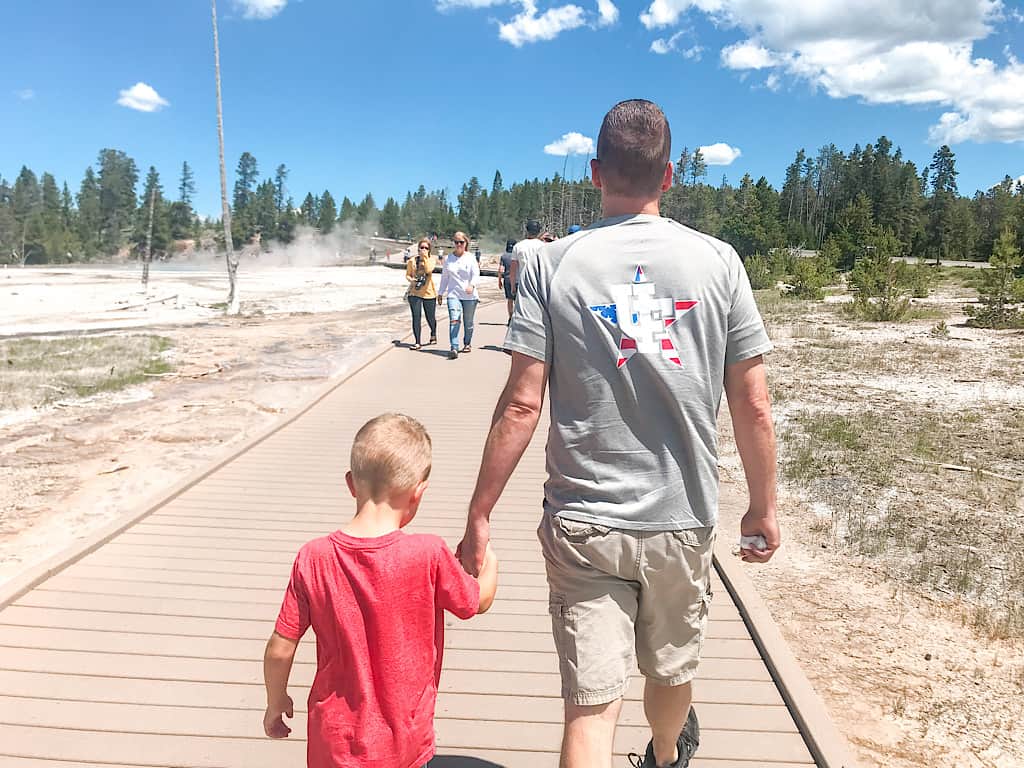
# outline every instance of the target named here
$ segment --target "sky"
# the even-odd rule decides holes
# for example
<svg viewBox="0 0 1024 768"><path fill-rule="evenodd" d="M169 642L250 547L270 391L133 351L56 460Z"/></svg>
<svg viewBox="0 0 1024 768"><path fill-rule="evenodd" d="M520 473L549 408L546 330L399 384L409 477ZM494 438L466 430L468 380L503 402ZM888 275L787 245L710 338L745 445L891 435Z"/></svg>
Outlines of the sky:
<svg viewBox="0 0 1024 768"><path fill-rule="evenodd" d="M829 142L846 151L885 135L921 168L944 142L956 151L961 194L987 189L1007 175L1024 178L1024 9L1021 0L558 0L221 0L218 4L229 190L240 153L250 151L265 178L282 162L289 168L288 190L298 204L308 191L358 200L371 191L379 205L423 184L429 189L447 188L453 197L472 175L488 189L498 168L507 184L527 178L582 174L605 112L623 98L648 98L662 106L672 126L674 158L684 146L704 148L711 182L763 176L778 187L798 148L813 152ZM8 2L0 3L0 28L17 33L5 35L5 66L0 69L0 175L13 180L22 165L52 173L76 192L85 169L105 146L125 150L144 172L151 164L160 171L166 197L175 198L183 160L195 170L198 213L216 216L220 209L210 4L204 0L150 2L51 0Z"/></svg>

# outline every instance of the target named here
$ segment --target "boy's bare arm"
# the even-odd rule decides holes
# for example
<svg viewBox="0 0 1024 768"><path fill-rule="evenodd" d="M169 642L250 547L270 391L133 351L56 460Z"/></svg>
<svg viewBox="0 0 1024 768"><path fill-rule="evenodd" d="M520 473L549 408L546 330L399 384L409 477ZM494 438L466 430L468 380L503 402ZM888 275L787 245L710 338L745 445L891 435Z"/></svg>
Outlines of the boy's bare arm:
<svg viewBox="0 0 1024 768"><path fill-rule="evenodd" d="M287 693L287 685L298 642L285 637L274 631L268 641L264 658L264 674L267 697L267 706L264 718L264 728L266 735L272 738L286 738L292 730L285 724L282 716L293 717L293 701Z"/></svg>
<svg viewBox="0 0 1024 768"><path fill-rule="evenodd" d="M494 552L488 543L480 573L477 577L480 589L478 613L484 613L491 607L496 593L498 572L498 562Z"/></svg>

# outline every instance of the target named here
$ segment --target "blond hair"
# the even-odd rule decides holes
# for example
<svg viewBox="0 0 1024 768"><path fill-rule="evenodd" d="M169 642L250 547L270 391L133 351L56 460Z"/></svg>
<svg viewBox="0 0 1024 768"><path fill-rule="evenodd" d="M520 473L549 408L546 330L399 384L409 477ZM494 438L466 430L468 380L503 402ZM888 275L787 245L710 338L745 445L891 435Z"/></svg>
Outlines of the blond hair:
<svg viewBox="0 0 1024 768"><path fill-rule="evenodd" d="M386 499L392 494L409 490L428 478L431 470L431 440L426 430L419 421L399 413L386 413L372 419L362 426L355 437L350 454L350 465L355 485L359 490L368 494L374 500Z"/></svg>

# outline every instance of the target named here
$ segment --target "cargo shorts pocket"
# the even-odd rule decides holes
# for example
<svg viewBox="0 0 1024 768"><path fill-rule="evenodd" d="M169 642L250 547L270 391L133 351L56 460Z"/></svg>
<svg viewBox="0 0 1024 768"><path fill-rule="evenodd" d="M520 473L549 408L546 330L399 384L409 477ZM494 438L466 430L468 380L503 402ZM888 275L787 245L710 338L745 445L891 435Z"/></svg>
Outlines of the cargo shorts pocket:
<svg viewBox="0 0 1024 768"><path fill-rule="evenodd" d="M576 635L574 617L564 595L552 594L549 598L549 611L551 619L553 639L559 663L563 699L575 687L578 662L575 639Z"/></svg>
<svg viewBox="0 0 1024 768"><path fill-rule="evenodd" d="M603 536L609 533L611 529L609 527L587 522L583 522L571 520L560 517L555 517L554 521L558 529L563 536L570 541L577 544L581 544L597 536Z"/></svg>

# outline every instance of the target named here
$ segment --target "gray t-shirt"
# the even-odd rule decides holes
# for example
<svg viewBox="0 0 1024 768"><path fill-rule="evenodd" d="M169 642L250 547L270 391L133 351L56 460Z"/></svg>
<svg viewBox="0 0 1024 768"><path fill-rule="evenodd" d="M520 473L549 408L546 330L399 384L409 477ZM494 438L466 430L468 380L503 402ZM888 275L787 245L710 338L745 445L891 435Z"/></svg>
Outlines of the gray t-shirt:
<svg viewBox="0 0 1024 768"><path fill-rule="evenodd" d="M718 513L717 422L726 366L767 352L772 348L740 259L732 246L657 215L632 215L605 219L579 233L547 245L525 265L519 283L518 299L504 347L548 362L551 424L547 447L546 511L574 520L633 530L677 530L714 526Z"/></svg>

